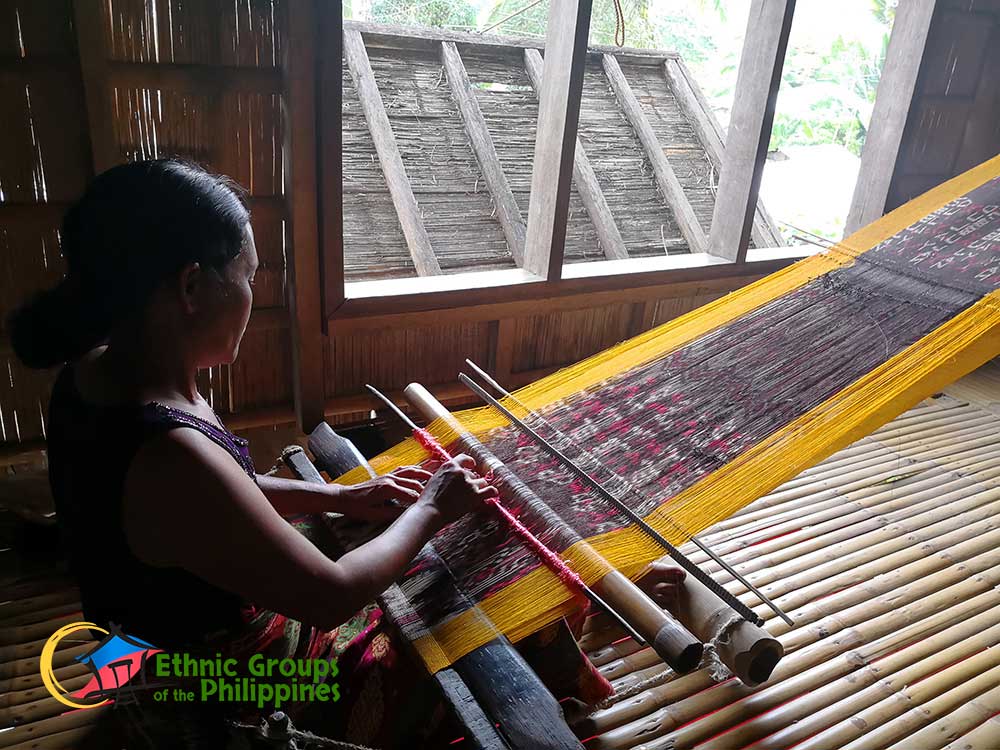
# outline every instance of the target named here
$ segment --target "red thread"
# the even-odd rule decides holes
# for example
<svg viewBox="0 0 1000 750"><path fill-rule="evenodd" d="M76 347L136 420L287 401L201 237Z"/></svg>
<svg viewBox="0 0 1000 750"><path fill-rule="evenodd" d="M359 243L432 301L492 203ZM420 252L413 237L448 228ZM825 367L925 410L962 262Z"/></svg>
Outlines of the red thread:
<svg viewBox="0 0 1000 750"><path fill-rule="evenodd" d="M526 527L500 502L499 497L487 499L488 504L493 506L514 532L545 564L549 566L564 584L579 594L585 594L586 584L562 559L558 554L549 548ZM417 428L413 431L414 439L436 459L446 462L452 458L446 449L425 429ZM493 478L492 470L482 477L492 484Z"/></svg>

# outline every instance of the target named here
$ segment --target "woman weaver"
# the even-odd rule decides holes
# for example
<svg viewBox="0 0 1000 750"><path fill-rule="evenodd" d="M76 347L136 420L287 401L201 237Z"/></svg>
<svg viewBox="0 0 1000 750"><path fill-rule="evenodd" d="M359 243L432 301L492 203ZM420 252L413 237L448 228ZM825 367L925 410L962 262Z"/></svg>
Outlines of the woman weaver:
<svg viewBox="0 0 1000 750"><path fill-rule="evenodd" d="M9 326L15 354L29 367L46 368L65 364L52 390L47 434L51 486L80 587L85 619L106 628L110 624L163 650L244 656L265 652L276 657L340 657L342 683L354 679L344 664L351 642L366 638L364 656L370 658L378 619L369 603L404 572L422 546L444 525L479 506L497 491L476 475L473 459L460 455L431 474L415 466L355 486L317 485L256 474L245 441L228 432L195 386L198 369L234 362L250 315L257 258L250 218L241 190L229 180L175 159L119 165L97 177L65 217L60 240L69 272L55 288L39 294L13 314ZM393 521L381 536L332 561L283 517L329 511L361 519ZM191 746L222 747L222 711L203 705L184 709L157 705L144 712L142 733L178 731L190 736ZM655 580L658 594L669 594L672 572ZM153 747L175 746L152 736ZM328 732L330 723L302 728ZM360 672L364 657L352 664Z"/></svg>

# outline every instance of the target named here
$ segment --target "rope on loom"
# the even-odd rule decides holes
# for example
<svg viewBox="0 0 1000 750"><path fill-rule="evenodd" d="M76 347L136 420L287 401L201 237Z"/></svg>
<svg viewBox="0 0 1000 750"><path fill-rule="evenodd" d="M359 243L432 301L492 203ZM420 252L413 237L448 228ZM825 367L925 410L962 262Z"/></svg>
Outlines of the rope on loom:
<svg viewBox="0 0 1000 750"><path fill-rule="evenodd" d="M498 496L485 501L500 514L518 537L523 542L551 568L564 584L580 596L586 589L586 584L565 562L561 557L543 543L502 504ZM447 461L452 458L446 449L425 429L417 428L413 432L415 438L436 460ZM482 477L489 482L492 478L492 474Z"/></svg>
<svg viewBox="0 0 1000 750"><path fill-rule="evenodd" d="M734 613L724 623L717 633L705 646L698 670L708 670L710 678L717 684L730 678L734 675L721 661L718 655L718 646L728 642L733 630L743 619ZM593 705L588 711L593 712L608 708L615 704L633 697L665 682L676 674L671 668L666 668L620 691L616 690L614 694Z"/></svg>

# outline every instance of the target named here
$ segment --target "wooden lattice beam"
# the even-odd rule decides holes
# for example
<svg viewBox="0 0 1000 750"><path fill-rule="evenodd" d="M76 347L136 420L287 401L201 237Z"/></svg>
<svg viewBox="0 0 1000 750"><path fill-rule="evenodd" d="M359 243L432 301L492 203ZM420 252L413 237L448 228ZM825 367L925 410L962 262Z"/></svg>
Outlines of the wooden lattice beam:
<svg viewBox="0 0 1000 750"><path fill-rule="evenodd" d="M935 0L911 0L899 4L893 24L885 61L860 162L859 173L845 227L845 236L883 216L900 148L935 10Z"/></svg>
<svg viewBox="0 0 1000 750"><path fill-rule="evenodd" d="M322 331L323 321L319 275L319 247L317 210L316 95L316 9L314 0L291 0L288 7L289 27L289 51L283 63L289 84L283 102L288 121L283 145L287 167L285 191L290 204L290 307L293 365L293 390L297 422L302 432L309 432L324 419L324 366Z"/></svg>
<svg viewBox="0 0 1000 750"><path fill-rule="evenodd" d="M590 23L591 0L552 0L549 10L546 41L547 73L539 91L539 105L532 173L525 255L525 270L551 281L561 278L578 121Z"/></svg>
<svg viewBox="0 0 1000 750"><path fill-rule="evenodd" d="M603 68L627 120L637 135L652 166L657 184L674 215L681 232L693 253L704 252L707 246L707 238L687 197L664 153L655 133L615 57L605 53L602 57Z"/></svg>
<svg viewBox="0 0 1000 750"><path fill-rule="evenodd" d="M577 136L575 143L575 150L573 166L573 181L594 226L603 251L608 259L624 259L629 257L622 236L593 169L584 147ZM524 51L526 71L537 94L541 93L544 67L542 56L537 49L527 48Z"/></svg>
<svg viewBox="0 0 1000 750"><path fill-rule="evenodd" d="M700 91L692 82L692 78L683 60L672 58L664 60L664 72L669 86L681 110L694 127L697 134L716 173L721 173L725 151L723 131L710 106ZM758 199L752 231L752 237L756 247L778 247L785 245L781 234L762 202Z"/></svg>
<svg viewBox="0 0 1000 750"><path fill-rule="evenodd" d="M718 187L708 250L711 254L738 262L745 262L753 219L758 200L759 188L771 135L776 101L796 0L753 0L741 58L720 181Z"/></svg>
<svg viewBox="0 0 1000 750"><path fill-rule="evenodd" d="M515 264L519 267L523 266L526 225L502 167L491 136L479 105L465 66L455 44L445 40L441 45L441 54L452 95L458 106L471 145L481 169L486 186L496 207L497 215Z"/></svg>
<svg viewBox="0 0 1000 750"><path fill-rule="evenodd" d="M372 69L361 33L352 29L346 29L343 38L345 56L358 96L403 233L418 276L431 276L441 274L441 269L435 254L408 177L400 155L396 140Z"/></svg>

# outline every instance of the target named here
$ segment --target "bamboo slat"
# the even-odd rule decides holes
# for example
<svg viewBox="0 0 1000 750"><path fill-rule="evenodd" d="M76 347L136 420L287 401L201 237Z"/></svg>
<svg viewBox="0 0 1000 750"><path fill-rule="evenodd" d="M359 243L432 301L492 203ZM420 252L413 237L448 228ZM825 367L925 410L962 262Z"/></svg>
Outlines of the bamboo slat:
<svg viewBox="0 0 1000 750"><path fill-rule="evenodd" d="M1000 452L996 443L996 415L981 406L945 396L930 400L733 517L713 536L710 529L702 538L728 541L723 557L776 601L796 622L790 629L762 606L755 607L787 653L768 682L754 690L731 680L717 684L705 669L677 677L599 616L590 617L582 643L620 694L573 724L590 748L753 750L855 748L992 748L1000 746L1000 687ZM742 586L711 563L702 562L731 592L756 605Z"/></svg>

